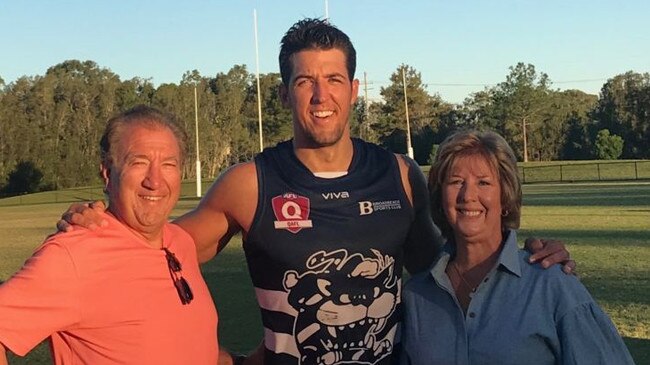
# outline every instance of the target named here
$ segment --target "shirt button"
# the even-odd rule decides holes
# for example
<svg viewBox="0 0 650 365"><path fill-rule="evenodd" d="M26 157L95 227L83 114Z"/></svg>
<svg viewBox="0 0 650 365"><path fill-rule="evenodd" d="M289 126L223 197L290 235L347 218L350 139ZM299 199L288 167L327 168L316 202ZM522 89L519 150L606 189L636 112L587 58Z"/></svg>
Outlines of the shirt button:
<svg viewBox="0 0 650 365"><path fill-rule="evenodd" d="M476 314L474 312L470 312L469 315L470 318L475 318Z"/></svg>

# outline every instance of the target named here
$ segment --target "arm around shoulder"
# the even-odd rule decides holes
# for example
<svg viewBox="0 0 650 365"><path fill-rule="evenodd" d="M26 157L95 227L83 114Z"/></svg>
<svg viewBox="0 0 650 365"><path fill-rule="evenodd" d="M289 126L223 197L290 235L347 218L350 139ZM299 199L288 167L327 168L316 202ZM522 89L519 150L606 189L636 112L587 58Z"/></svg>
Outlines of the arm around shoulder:
<svg viewBox="0 0 650 365"><path fill-rule="evenodd" d="M444 239L439 229L434 223L432 219L429 195L425 178L420 168L414 160L402 155L396 155L400 169L404 190L409 198L414 211L415 216L413 221L410 226L408 236L404 245L405 262L405 266L409 273L414 274L426 270L431 264L444 243Z"/></svg>
<svg viewBox="0 0 650 365"><path fill-rule="evenodd" d="M232 236L241 231L247 232L250 227L256 209L258 188L256 171L254 162L248 162L233 166L224 172L213 184L195 209L178 218L174 223L178 224L192 236L196 245L199 262L203 263L215 256L228 242Z"/></svg>

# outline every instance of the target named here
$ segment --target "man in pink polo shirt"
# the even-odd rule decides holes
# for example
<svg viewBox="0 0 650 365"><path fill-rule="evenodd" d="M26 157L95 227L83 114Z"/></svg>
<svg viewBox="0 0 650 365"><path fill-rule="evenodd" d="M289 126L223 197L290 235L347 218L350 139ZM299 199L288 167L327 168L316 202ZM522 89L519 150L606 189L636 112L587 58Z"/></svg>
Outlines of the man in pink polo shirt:
<svg viewBox="0 0 650 365"><path fill-rule="evenodd" d="M110 120L100 143L102 156L101 171L110 205L104 214L109 226L100 231L91 231L83 228L50 237L25 264L21 270L0 286L0 364L7 363L5 347L18 355L24 355L45 338L49 337L55 364L216 364L218 360L217 315L211 296L199 270L194 243L189 234L166 220L179 197L185 146L185 134L173 117L150 107L138 106Z"/></svg>

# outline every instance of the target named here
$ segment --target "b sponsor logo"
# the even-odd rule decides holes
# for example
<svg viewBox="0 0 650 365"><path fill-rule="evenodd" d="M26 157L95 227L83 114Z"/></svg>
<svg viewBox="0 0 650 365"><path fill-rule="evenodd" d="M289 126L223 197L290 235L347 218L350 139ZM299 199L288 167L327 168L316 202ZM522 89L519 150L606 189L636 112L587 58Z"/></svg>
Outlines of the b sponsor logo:
<svg viewBox="0 0 650 365"><path fill-rule="evenodd" d="M290 192L275 197L271 200L274 213L277 220L273 222L276 229L285 229L292 233L296 233L305 228L312 228L312 222L309 218L310 210L310 200L307 198Z"/></svg>
<svg viewBox="0 0 650 365"><path fill-rule="evenodd" d="M373 211L373 207L372 202L368 201L363 201L358 203L359 205L360 211L360 215L365 215L372 214L374 210Z"/></svg>
<svg viewBox="0 0 650 365"><path fill-rule="evenodd" d="M381 201L377 202L365 201L358 202L359 206L360 216L368 215L378 211L396 210L401 209L401 202L398 200L388 200L386 201Z"/></svg>

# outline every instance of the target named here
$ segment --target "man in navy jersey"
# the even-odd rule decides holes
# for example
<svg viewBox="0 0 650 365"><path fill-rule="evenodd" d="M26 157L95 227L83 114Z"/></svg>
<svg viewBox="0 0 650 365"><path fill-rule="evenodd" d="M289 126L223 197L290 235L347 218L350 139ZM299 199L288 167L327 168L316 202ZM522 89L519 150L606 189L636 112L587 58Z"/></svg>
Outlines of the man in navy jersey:
<svg viewBox="0 0 650 365"><path fill-rule="evenodd" d="M279 60L283 84L280 91L283 102L292 111L294 138L258 154L254 160L233 166L218 178L196 208L175 221L195 239L200 262L205 262L215 256L237 232L242 232L244 249L264 324L264 350L257 352L266 364L388 364L394 347L400 307L401 275L404 267L412 273L426 269L444 240L430 218L425 178L414 161L350 136L349 115L358 93L358 80L354 79L356 53L347 35L324 20L306 19L293 25L282 39ZM569 259L562 244L550 244L533 256L546 266ZM63 216L68 221L86 226L95 223L93 210L76 206Z"/></svg>

